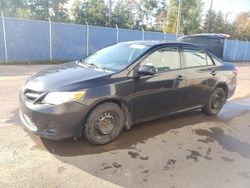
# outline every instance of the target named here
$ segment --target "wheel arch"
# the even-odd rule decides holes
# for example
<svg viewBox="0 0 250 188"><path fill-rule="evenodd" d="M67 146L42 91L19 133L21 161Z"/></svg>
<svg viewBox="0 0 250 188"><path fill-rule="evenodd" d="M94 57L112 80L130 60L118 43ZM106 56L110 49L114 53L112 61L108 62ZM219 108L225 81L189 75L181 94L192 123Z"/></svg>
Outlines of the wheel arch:
<svg viewBox="0 0 250 188"><path fill-rule="evenodd" d="M217 84L215 88L222 88L225 92L227 98L228 95L228 87L226 83L225 82L221 82Z"/></svg>

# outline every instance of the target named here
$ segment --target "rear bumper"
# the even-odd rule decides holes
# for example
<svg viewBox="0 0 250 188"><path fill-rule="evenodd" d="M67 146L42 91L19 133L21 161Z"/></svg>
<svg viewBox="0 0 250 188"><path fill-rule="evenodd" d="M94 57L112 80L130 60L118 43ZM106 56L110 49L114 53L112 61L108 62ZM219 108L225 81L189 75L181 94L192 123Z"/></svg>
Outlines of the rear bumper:
<svg viewBox="0 0 250 188"><path fill-rule="evenodd" d="M45 104L34 104L30 102L24 100L20 94L20 117L22 122L27 129L32 132L44 138L52 140L60 140L72 137L79 137L82 135L83 123L83 118L87 111L87 106L74 102L67 103L57 106Z"/></svg>

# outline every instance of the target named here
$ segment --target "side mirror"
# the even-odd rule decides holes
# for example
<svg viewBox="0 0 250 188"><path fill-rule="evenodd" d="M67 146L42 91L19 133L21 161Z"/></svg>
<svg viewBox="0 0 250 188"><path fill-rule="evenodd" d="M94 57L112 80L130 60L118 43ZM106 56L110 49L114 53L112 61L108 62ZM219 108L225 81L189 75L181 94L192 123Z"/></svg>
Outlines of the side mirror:
<svg viewBox="0 0 250 188"><path fill-rule="evenodd" d="M154 75L156 72L156 70L154 66L147 65L143 65L139 67L137 72L139 76L152 75Z"/></svg>

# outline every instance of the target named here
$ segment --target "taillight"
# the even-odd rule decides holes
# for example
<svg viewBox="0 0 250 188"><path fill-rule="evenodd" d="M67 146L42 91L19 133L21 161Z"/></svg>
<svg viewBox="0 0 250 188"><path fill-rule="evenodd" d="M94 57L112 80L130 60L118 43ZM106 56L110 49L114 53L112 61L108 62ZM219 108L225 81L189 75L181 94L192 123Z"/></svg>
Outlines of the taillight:
<svg viewBox="0 0 250 188"><path fill-rule="evenodd" d="M237 76L239 72L238 69L235 68L232 72Z"/></svg>

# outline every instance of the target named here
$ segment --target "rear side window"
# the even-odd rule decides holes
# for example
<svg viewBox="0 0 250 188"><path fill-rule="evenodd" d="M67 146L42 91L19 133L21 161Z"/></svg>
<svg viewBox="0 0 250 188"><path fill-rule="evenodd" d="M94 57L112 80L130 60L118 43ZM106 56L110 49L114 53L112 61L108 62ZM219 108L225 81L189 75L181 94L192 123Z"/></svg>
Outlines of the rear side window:
<svg viewBox="0 0 250 188"><path fill-rule="evenodd" d="M197 49L189 49L185 48L183 49L183 53L185 60L185 64L187 68L190 67L194 67L205 66L207 65L206 54L204 51Z"/></svg>
<svg viewBox="0 0 250 188"><path fill-rule="evenodd" d="M178 50L178 48L174 47L165 47L167 48L162 48L158 50L157 50L144 59L141 63L141 65L150 65L155 67L157 72L159 73L164 72L171 70L180 69L180 58Z"/></svg>

